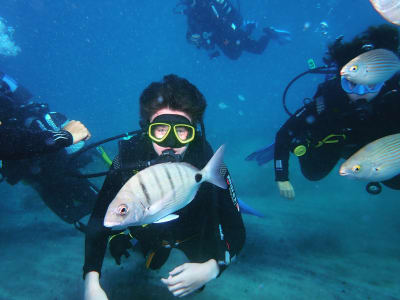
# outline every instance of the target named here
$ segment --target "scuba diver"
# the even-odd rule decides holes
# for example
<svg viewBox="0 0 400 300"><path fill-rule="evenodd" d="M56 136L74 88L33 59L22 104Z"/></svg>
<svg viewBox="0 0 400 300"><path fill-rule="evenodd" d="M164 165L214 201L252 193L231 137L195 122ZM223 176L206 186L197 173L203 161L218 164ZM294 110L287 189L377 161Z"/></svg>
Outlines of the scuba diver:
<svg viewBox="0 0 400 300"><path fill-rule="evenodd" d="M86 230L84 271L83 276L85 281L84 300L101 300L108 299L99 282L102 265L108 243L112 257L120 264L122 255L129 256L128 249L133 248L132 243L136 241L145 258L146 268L158 269L166 262L172 248L181 249L190 261L170 271L168 279L163 277L162 281L174 296L185 296L197 290L202 290L206 283L220 275L242 248L245 241L245 231L231 177L226 167L222 165L220 171L228 184L228 189L221 189L209 183L203 183L192 202L176 212L179 218L168 222L129 227L129 234L104 227L103 223L107 208L117 193L132 175L151 165L164 162L186 162L200 169L204 167L214 153L205 138L203 116L206 106L205 98L195 86L185 79L174 75L167 75L162 81L151 83L140 95L140 124L142 129L139 134L119 143L119 153L115 158L101 190Z"/></svg>
<svg viewBox="0 0 400 300"><path fill-rule="evenodd" d="M370 50L382 48L397 53L399 45L399 35L396 27L387 24L376 27L370 27L364 32L355 37L351 42L343 43L341 37L328 47L328 55L324 60L336 65L336 76L332 77L320 84L314 97L292 115L280 129L276 135L274 149L275 177L281 196L291 199L295 197L295 191L289 180L289 153L291 152L298 157L303 175L308 179L314 181L324 178L335 166L341 158L346 159L363 146L381 137L400 132L400 124L398 120L400 111L400 98L399 75L395 76L385 82L369 85L356 84L338 73L345 64L355 57ZM400 189L400 175L382 183L387 186L394 189Z"/></svg>
<svg viewBox="0 0 400 300"><path fill-rule="evenodd" d="M34 102L34 98L28 90L19 84L12 78L0 72L0 173L9 184L14 185L20 181L25 182L37 191L45 204L65 222L81 227L80 219L90 213L97 196L96 188L87 180L66 176L67 172L79 173L78 169L89 162L89 156L83 156L71 164L68 159L71 154L83 147L85 141L91 137L90 133L84 125L78 121L70 121L62 114L50 111L47 104Z"/></svg>
<svg viewBox="0 0 400 300"><path fill-rule="evenodd" d="M194 44L197 48L201 48L207 50L210 58L216 58L221 54L216 50L216 46L230 59L235 60L239 58L244 51L256 54L262 54L268 45L270 40L276 40L279 44L284 44L291 41L291 37L289 31L279 30L272 27L267 27L263 29L263 34L257 41L251 37L254 30L257 26L257 22L245 21L241 15L239 9L235 8L229 0L182 0L176 6L182 8L179 12L187 16L188 29L186 36L188 42Z"/></svg>

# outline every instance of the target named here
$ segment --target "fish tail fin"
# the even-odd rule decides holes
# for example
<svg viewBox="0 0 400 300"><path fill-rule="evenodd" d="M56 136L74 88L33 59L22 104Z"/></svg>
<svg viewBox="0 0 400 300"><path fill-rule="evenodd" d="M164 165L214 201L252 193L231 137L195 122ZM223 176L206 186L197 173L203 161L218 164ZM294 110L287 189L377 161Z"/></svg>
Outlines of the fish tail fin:
<svg viewBox="0 0 400 300"><path fill-rule="evenodd" d="M220 173L220 169L223 164L223 159L225 147L225 145L222 145L214 154L213 156L207 164L202 170L201 172L203 176L203 180L211 183L221 188L227 189L227 184L224 178Z"/></svg>

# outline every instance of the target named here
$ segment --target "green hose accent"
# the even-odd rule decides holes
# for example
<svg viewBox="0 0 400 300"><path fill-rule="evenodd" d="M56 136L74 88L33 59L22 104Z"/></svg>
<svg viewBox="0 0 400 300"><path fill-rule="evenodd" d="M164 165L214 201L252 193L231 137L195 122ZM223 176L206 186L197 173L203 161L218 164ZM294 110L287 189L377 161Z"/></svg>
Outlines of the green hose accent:
<svg viewBox="0 0 400 300"><path fill-rule="evenodd" d="M95 148L97 149L97 150L100 154L105 163L110 167L112 165L112 161L107 154L104 149L100 146L99 146Z"/></svg>
<svg viewBox="0 0 400 300"><path fill-rule="evenodd" d="M307 62L309 69L315 69L316 67L314 60L311 58L307 60Z"/></svg>

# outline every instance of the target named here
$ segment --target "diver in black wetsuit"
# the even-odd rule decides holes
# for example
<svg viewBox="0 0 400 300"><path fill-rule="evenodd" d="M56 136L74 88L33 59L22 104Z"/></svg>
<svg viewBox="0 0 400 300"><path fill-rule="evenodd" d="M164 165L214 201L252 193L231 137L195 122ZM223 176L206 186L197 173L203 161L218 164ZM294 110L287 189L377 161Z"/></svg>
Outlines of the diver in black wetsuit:
<svg viewBox="0 0 400 300"><path fill-rule="evenodd" d="M289 153L292 152L298 157L303 175L310 180L319 180L325 177L334 167L341 158L346 159L356 151L366 144L384 136L400 132L399 116L400 112L400 95L399 76L395 76L384 83L366 86L352 83L336 74L337 76L319 85L318 89L311 102L307 104L290 117L288 121L282 126L276 135L275 144L275 176L281 195L287 198L294 198L295 194L289 179ZM397 53L399 44L399 34L397 28L390 25L384 25L377 27L371 27L348 43L342 43L340 38L329 47L329 60L337 65L338 70L353 58L362 53L373 49L384 48ZM400 190L400 175L382 183L392 188Z"/></svg>
<svg viewBox="0 0 400 300"><path fill-rule="evenodd" d="M221 273L242 248L245 240L245 231L231 179L226 167L220 170L229 184L227 191L208 183L203 183L193 201L177 212L179 218L169 222L129 228L129 235L113 231L103 226L104 217L109 204L127 180L149 162L154 163L170 161L181 161L189 163L199 169L203 168L214 153L205 138L202 120L206 104L204 97L196 88L186 80L175 75L164 76L163 81L153 83L143 91L140 100L140 107L142 134L127 141L121 141L119 155L114 159L113 164L101 190L86 231L84 275L85 281L85 300L108 298L98 283L108 241L110 238L110 250L119 265L122 254L129 254L125 251L132 246L129 241L132 237L136 239L146 259L146 268L159 269L167 259L172 247L182 250L191 262L180 266L171 272L172 276L162 280L174 295L184 296L202 287ZM193 127L195 139L186 144L181 143L175 130L170 130L165 140L156 142L147 129L153 120L158 122L162 118L164 123L173 125L173 119L182 118ZM201 132L195 129L197 125L201 125ZM180 284L186 288L177 288Z"/></svg>
<svg viewBox="0 0 400 300"><path fill-rule="evenodd" d="M77 168L84 164L84 160L78 160L73 166L68 163L68 155L83 146L85 140L90 139L90 133L84 125L78 121L69 121L64 115L54 112L50 112L47 104L36 103L30 92L6 74L0 73L0 157L1 163L0 172L9 184L13 185L22 180L34 188L39 194L48 207L54 211L60 218L69 223L77 222L84 216L90 213L96 197L96 193L89 181L65 176L67 171L77 172Z"/></svg>
<svg viewBox="0 0 400 300"><path fill-rule="evenodd" d="M216 45L229 59L235 60L239 58L244 51L256 54L262 54L268 45L269 41L272 39L276 40L281 44L287 43L291 40L290 33L283 30L279 30L269 27L263 29L263 35L257 40L250 37L256 27L256 23L244 21L238 10L231 4L229 0L183 0L177 4L185 7L181 12L187 16L188 28L186 37L189 42L200 48L206 49L209 53L210 58L214 58L220 55L218 50L214 50Z"/></svg>

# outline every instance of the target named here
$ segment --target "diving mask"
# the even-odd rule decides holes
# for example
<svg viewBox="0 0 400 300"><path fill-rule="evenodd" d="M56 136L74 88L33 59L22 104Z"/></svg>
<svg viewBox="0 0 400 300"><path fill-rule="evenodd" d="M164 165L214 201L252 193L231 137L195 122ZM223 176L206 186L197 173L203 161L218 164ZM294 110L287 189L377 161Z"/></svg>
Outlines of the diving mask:
<svg viewBox="0 0 400 300"><path fill-rule="evenodd" d="M171 114L164 114L158 116L149 124L148 129L148 135L151 140L160 146L164 147L179 148L183 147L189 143L194 140L195 134L195 128L188 119L183 116L179 115Z"/></svg>
<svg viewBox="0 0 400 300"><path fill-rule="evenodd" d="M366 85L356 84L348 80L343 76L341 78L341 84L342 88L346 93L351 94L364 95L370 93L376 93L380 91L384 84L384 82L372 85Z"/></svg>

